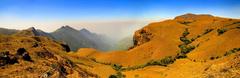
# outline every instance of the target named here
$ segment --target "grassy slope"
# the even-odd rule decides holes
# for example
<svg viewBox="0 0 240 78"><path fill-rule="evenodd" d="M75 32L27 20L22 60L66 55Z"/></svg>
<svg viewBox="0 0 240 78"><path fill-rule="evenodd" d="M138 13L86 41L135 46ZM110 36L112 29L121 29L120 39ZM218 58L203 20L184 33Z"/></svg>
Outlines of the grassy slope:
<svg viewBox="0 0 240 78"><path fill-rule="evenodd" d="M179 16L174 19L161 22L152 23L146 26L140 30L136 31L134 38L139 41L136 43L134 48L127 51L114 51L106 53L100 53L96 51L94 52L80 51L82 56L87 56L90 58L94 58L98 61L107 63L118 64L125 66L135 66L145 64L151 60L156 59L154 60L160 59L166 56L176 56L180 51L179 45L184 43L179 40L185 29L188 29L190 34L185 37L189 39L195 38L189 45L195 46L195 49L187 53L187 58L181 59L177 59L173 64L166 67L158 66L148 66L142 69L133 70L129 71L122 72L128 77L137 77L141 76L143 78L162 77L172 78L175 77L184 77L189 75L189 78L200 76L201 77L205 77L206 75L205 69L214 65L219 66L219 63L221 64L227 61L231 61L234 59L223 60L229 58L238 57L240 56L223 56L226 52L234 48L240 48L239 44L240 38L237 36L239 32L240 20L236 19L224 18L216 17L209 15L201 15L188 14ZM219 36L218 29L226 29L228 30ZM214 59L220 60L216 63ZM206 33L206 31L211 29L211 31ZM213 73L213 70L208 71ZM201 37L196 38L199 35ZM211 57L213 61L211 63ZM229 64L227 62L225 66ZM229 74L223 75L228 76ZM149 40L146 39L149 38Z"/></svg>

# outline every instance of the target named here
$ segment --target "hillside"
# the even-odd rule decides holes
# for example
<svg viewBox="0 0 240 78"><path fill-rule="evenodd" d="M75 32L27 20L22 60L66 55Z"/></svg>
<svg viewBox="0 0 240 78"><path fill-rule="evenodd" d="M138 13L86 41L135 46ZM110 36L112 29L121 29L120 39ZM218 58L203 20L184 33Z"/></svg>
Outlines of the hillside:
<svg viewBox="0 0 240 78"><path fill-rule="evenodd" d="M184 15L178 16L173 19L152 23L135 32L133 39L133 46L125 51L112 51L106 52L97 50L93 48L80 48L76 51L70 51L69 46L63 43L55 41L49 38L42 36L36 36L36 32L32 32L36 30L32 28L22 32L11 35L0 35L0 73L1 71L0 77L7 78L15 77L32 78L38 77L49 78L47 77L54 78L240 78L240 37L237 35L240 34L240 20L238 19L226 18L203 14L186 14ZM81 35L93 34L86 30L87 29L80 30L81 34L75 34L79 31L67 26L65 26L55 31L55 35L61 36L60 38L53 36L58 39L66 39L73 38L77 40ZM96 36L94 35L90 36L84 36L83 42L89 43L85 39L90 40ZM88 43L95 47L97 44ZM76 42L71 44L82 45ZM30 33L26 31L30 30L32 31ZM130 40L126 37L126 41Z"/></svg>
<svg viewBox="0 0 240 78"><path fill-rule="evenodd" d="M135 32L134 39L134 47L127 51L114 51L106 53L96 52L98 51L79 50L80 56L84 56L90 58L94 58L97 62L109 64L116 64L120 69L116 70L122 74L116 74L117 76L125 74L127 78L138 78L136 77L145 78L171 78L175 77L180 78L184 77L185 78L202 77L206 78L211 77L228 77L232 76L236 77L240 77L239 73L239 65L237 60L239 60L240 42L239 44L240 38L238 35L240 32L240 19L235 19L218 17L210 15L203 14L199 15L193 14L185 14L177 17L173 19L159 22L152 23L139 30ZM223 70L225 72L220 72Z"/></svg>
<svg viewBox="0 0 240 78"><path fill-rule="evenodd" d="M26 37L22 36L23 37L17 36L7 36L1 35L0 38L0 73L1 71L0 77L3 78L40 78L49 78L47 77L56 78L61 78L70 77L68 78L77 77L83 78L90 77L98 77L98 75L91 73L80 67L75 63L74 64L73 60L66 56L67 52L69 51L67 45L65 45L61 43L53 41L50 39L46 37L38 37L34 36L30 37L30 36Z"/></svg>

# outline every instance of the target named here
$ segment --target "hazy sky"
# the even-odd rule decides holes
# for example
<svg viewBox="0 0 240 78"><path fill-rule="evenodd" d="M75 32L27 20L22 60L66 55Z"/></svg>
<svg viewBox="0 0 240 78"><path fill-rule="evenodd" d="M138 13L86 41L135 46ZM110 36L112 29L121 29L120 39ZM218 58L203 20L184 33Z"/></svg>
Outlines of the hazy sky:
<svg viewBox="0 0 240 78"><path fill-rule="evenodd" d="M33 26L48 32L51 32L64 25L69 25L77 29L86 28L93 32L102 33L108 35L112 35L117 33L117 35L127 35L124 33L130 33L152 21L159 21L165 19L170 18L187 13L208 14L219 16L236 18L240 18L240 0L0 0L0 27L6 28L19 29L25 29Z"/></svg>

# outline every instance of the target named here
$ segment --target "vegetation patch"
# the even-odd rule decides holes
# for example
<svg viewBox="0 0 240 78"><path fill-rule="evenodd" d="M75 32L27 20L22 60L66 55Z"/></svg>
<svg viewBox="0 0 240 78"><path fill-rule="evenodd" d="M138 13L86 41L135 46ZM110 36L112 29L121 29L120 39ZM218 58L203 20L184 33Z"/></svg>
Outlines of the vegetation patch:
<svg viewBox="0 0 240 78"><path fill-rule="evenodd" d="M126 76L120 72L115 73L117 74L113 74L108 77L110 78L125 78Z"/></svg>
<svg viewBox="0 0 240 78"><path fill-rule="evenodd" d="M195 46L190 45L186 45L182 44L184 45L179 45L180 50L181 48L181 53L186 54L195 49Z"/></svg>
<svg viewBox="0 0 240 78"><path fill-rule="evenodd" d="M202 36L207 34L213 31L215 29L206 29L203 33L198 35L195 37L189 39L188 37L187 39L187 35L191 34L190 33L188 30L188 28L186 28L184 32L183 31L181 38L180 36L180 41L184 42L178 46L180 49L180 53L177 53L179 54L175 57L178 59L183 58L187 58L186 54L190 52L196 48L196 47L192 45L188 45L191 43ZM198 44L197 46L199 46Z"/></svg>
<svg viewBox="0 0 240 78"><path fill-rule="evenodd" d="M224 34L224 33L228 30L224 28L220 29L217 30L219 36L220 35Z"/></svg>
<svg viewBox="0 0 240 78"><path fill-rule="evenodd" d="M149 66L159 65L160 66L166 66L170 64L174 63L174 62L176 59L175 58L171 56L166 56L168 57L165 57L159 60L152 60L144 64L130 67L123 67L119 70L123 71L127 71L134 70L142 68Z"/></svg>
<svg viewBox="0 0 240 78"><path fill-rule="evenodd" d="M180 49L180 53L177 53L179 54L175 57L178 59L182 58L186 58L187 57L186 54L195 49L195 46L190 45L188 44L192 43L192 41L196 40L192 38L193 39L187 39L189 38L185 37L191 33L187 30L189 29L187 27L180 38L180 41L184 42L178 46Z"/></svg>
<svg viewBox="0 0 240 78"><path fill-rule="evenodd" d="M191 23L193 22L187 21L181 21L183 22L178 22L185 25L187 25Z"/></svg>
<svg viewBox="0 0 240 78"><path fill-rule="evenodd" d="M168 56L159 60L152 60L144 64L130 67L123 67L122 65L116 64L112 64L112 68L117 71L117 73L109 76L109 78L125 78L125 75L120 72L125 71L127 71L139 69L149 66L159 65L160 66L166 66L170 64L174 63L174 62L176 59L175 58L171 56Z"/></svg>
<svg viewBox="0 0 240 78"><path fill-rule="evenodd" d="M117 64L113 64L111 65L113 69L117 71L117 73L115 74L110 75L109 78L123 78L127 77L123 74L122 73L122 65Z"/></svg>
<svg viewBox="0 0 240 78"><path fill-rule="evenodd" d="M209 33L215 29L206 29L202 35L208 34Z"/></svg>
<svg viewBox="0 0 240 78"><path fill-rule="evenodd" d="M237 52L240 51L240 48L234 48L230 50L225 53L224 56L228 56L229 55Z"/></svg>
<svg viewBox="0 0 240 78"><path fill-rule="evenodd" d="M121 70L122 66L122 65L117 64L113 64L112 67L114 70L119 71Z"/></svg>
<svg viewBox="0 0 240 78"><path fill-rule="evenodd" d="M160 60L154 60L147 63L147 66L155 65L166 66L170 64L174 63L174 62L176 59L170 56L169 56L167 57L166 57Z"/></svg>

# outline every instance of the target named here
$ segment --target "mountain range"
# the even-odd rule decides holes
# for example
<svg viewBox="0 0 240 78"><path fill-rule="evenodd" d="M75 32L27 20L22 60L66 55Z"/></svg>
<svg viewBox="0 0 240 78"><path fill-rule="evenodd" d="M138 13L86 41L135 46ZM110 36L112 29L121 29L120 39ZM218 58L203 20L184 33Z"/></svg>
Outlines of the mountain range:
<svg viewBox="0 0 240 78"><path fill-rule="evenodd" d="M93 48L97 49L101 51L105 51L109 50L112 46L109 42L111 43L111 39L106 36L98 34L93 33L84 28L80 30L77 30L69 26L62 26L62 27L53 32L49 33L43 31L39 29L35 29L34 27L31 27L25 30L18 30L10 29L0 28L0 34L10 35L23 36L45 36L52 39L57 41L61 41L65 43L69 46L72 51L75 51L79 49L80 48Z"/></svg>

